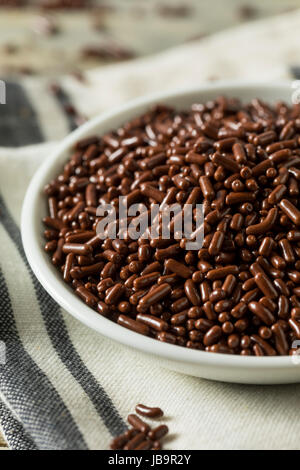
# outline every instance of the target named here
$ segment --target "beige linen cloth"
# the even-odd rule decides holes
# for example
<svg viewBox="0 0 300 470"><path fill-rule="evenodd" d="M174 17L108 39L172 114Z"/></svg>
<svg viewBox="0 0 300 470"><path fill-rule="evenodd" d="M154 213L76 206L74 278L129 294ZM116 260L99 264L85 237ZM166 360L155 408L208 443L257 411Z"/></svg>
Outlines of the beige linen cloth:
<svg viewBox="0 0 300 470"><path fill-rule="evenodd" d="M300 419L300 385L280 386L249 386L212 382L175 373L149 362L132 349L127 348L105 338L84 326L43 297L43 293L30 277L16 234L25 190L34 171L57 144L50 142L26 147L0 149L0 185L2 198L0 234L0 264L2 272L2 287L5 291L0 307L6 327L0 330L12 349L12 356L7 359L9 370L1 366L0 384L1 396L6 413L0 413L0 423L11 448L58 448L107 449L112 434L117 434L123 427L127 416L138 402L159 406L165 411L170 432L165 449L299 449ZM88 117L150 92L163 91L195 85L218 79L250 79L270 81L291 77L289 67L300 62L300 10L286 15L224 32L152 57L91 71L86 74L86 82L82 83L71 77L62 78L61 83L76 107ZM31 78L22 84L33 104L46 140L60 140L68 131L68 121L48 95L44 83ZM35 381L36 394L30 388L30 380ZM15 326L10 325L13 314ZM24 382L16 380L19 374ZM20 352L15 358L15 348ZM4 335L9 328L11 335ZM35 399L30 400L30 391Z"/></svg>

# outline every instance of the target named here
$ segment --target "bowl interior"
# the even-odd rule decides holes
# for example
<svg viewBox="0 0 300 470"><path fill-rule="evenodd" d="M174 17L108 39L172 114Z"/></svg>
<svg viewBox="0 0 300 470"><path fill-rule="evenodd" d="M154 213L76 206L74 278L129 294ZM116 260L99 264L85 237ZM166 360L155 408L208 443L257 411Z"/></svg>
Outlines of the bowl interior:
<svg viewBox="0 0 300 470"><path fill-rule="evenodd" d="M203 363L221 366L241 366L258 368L264 367L290 366L291 362L288 357L264 358L232 356L208 353L175 346L146 337L126 329L101 316L87 306L78 298L70 287L64 283L57 269L53 266L48 255L44 251L43 228L42 219L47 214L46 199L43 194L44 185L58 174L69 157L70 151L78 139L96 134L100 135L116 128L147 110L150 106L156 103L169 104L181 109L186 109L193 103L206 101L212 99L221 94L231 97L236 97L246 102L256 97L271 103L282 100L290 103L293 91L290 82L275 84L252 84L222 83L185 91L179 91L165 95L154 95L148 98L137 100L114 111L105 113L84 125L69 136L59 145L57 149L38 170L32 180L25 197L22 215L22 235L25 251L30 264L38 279L53 298L66 310L83 323L106 336L147 353L182 362L199 364Z"/></svg>

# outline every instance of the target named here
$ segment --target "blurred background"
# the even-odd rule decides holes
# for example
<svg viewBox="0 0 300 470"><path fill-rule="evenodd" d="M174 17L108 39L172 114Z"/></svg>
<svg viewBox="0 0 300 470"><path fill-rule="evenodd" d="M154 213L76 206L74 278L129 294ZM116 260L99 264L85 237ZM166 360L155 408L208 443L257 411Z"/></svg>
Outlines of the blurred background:
<svg viewBox="0 0 300 470"><path fill-rule="evenodd" d="M300 78L300 48L299 41L300 15L300 0L0 0L0 78L6 81L7 104L0 107L0 172L4 182L7 174L20 175L19 183L12 186L9 200L20 214L21 202L15 198L15 185L19 192L25 191L25 183L33 171L61 139L87 119L133 98L155 91L167 91L179 87L193 86L217 79L276 80L284 78ZM0 432L0 449L6 446ZM31 144L39 144L35 150Z"/></svg>
<svg viewBox="0 0 300 470"><path fill-rule="evenodd" d="M0 75L4 77L18 75L40 75L55 76L66 73L79 73L84 70L137 57L146 56L211 34L247 22L260 19L287 12L300 7L300 0L225 0L160 0L0 0Z"/></svg>

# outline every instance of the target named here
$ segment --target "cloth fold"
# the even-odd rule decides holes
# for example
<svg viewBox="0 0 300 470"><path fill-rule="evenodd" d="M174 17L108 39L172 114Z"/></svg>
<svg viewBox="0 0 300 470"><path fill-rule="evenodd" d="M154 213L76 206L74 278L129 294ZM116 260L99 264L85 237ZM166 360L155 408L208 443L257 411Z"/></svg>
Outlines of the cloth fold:
<svg viewBox="0 0 300 470"><path fill-rule="evenodd" d="M138 402L164 408L171 435L166 441L166 449L299 449L298 435L300 430L300 385L264 387L216 383L174 373L141 356L135 350L117 344L89 329L60 309L35 278L25 257L21 241L19 225L22 202L30 179L36 169L71 127L69 117L64 106L48 93L48 82L35 78L28 78L20 83L8 83L8 104L0 106L0 238L0 339L6 345L6 363L0 362L0 426L11 449L107 449L112 435L116 436L126 428L126 417ZM78 111L89 117L144 93L199 84L215 78L247 78L268 80L291 78L290 67L297 64L299 49L297 34L300 24L300 11L215 35L156 56L88 72L84 83L73 77L63 77L60 82L65 92Z"/></svg>

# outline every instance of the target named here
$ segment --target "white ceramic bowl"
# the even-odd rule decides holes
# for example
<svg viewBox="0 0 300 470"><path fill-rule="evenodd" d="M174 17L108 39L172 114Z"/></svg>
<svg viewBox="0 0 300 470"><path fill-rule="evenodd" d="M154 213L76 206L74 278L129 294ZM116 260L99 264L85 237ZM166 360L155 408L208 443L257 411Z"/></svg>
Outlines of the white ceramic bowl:
<svg viewBox="0 0 300 470"><path fill-rule="evenodd" d="M36 276L47 291L62 307L76 318L101 334L135 349L157 361L156 363L186 374L216 380L243 383L263 384L300 382L300 364L295 363L291 357L247 357L208 353L163 343L128 330L101 316L83 303L63 281L60 274L51 263L48 255L44 252L43 227L41 220L46 214L46 201L43 195L43 188L59 171L68 158L70 150L77 140L95 134L100 135L121 125L128 120L141 114L155 103L166 103L183 109L195 102L207 101L221 94L248 101L255 97L271 102L282 100L290 102L293 91L290 82L270 84L226 82L205 86L190 90L177 91L170 94L155 95L137 100L115 110L102 114L84 125L67 137L39 169L32 179L25 198L22 215L22 234L25 251L29 262Z"/></svg>

